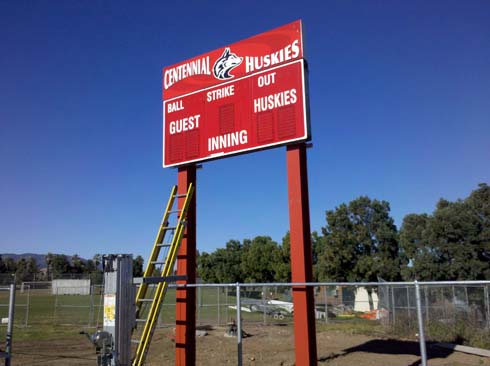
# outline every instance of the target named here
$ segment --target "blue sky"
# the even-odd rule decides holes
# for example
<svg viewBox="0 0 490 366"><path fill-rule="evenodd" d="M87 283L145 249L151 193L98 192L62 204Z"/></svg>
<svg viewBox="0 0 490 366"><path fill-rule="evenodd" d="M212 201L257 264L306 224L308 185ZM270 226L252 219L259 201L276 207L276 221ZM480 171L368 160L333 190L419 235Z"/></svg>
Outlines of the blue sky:
<svg viewBox="0 0 490 366"><path fill-rule="evenodd" d="M0 1L0 252L53 252L91 257L96 253L120 253L149 254L171 186L176 183L176 169L161 169L161 68L299 19L304 20L305 48L310 70L310 99L313 148L308 151L311 227L318 231L325 223L325 211L363 195L389 201L397 226L408 213L432 212L439 197L452 200L465 197L481 182L490 182L490 2L486 1L213 1L12 1ZM204 163L198 174L198 249L206 252L222 246L229 240L269 235L279 243L288 229L288 216L285 147Z"/></svg>

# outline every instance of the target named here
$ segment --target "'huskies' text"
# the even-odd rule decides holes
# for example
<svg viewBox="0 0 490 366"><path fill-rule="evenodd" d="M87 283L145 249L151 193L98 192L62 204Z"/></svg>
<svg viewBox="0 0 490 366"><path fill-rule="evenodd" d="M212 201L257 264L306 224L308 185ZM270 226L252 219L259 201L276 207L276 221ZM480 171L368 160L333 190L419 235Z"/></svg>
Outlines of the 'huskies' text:
<svg viewBox="0 0 490 366"><path fill-rule="evenodd" d="M283 62L292 60L296 58L300 54L299 41L300 40L296 40L279 51L273 53L258 57L246 56L245 64L247 73L257 71Z"/></svg>

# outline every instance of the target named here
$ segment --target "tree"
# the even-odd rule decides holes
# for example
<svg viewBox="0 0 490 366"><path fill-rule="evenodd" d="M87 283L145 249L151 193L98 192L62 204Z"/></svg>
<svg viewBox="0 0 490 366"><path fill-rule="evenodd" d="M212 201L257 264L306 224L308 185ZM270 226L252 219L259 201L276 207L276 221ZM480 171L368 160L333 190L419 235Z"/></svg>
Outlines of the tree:
<svg viewBox="0 0 490 366"><path fill-rule="evenodd" d="M9 257L8 257L4 259L4 263L5 273L15 274L17 267L17 265L13 258Z"/></svg>
<svg viewBox="0 0 490 366"><path fill-rule="evenodd" d="M88 259L85 264L85 271L86 273L90 273L97 272L97 268L95 263L92 259Z"/></svg>
<svg viewBox="0 0 490 366"><path fill-rule="evenodd" d="M66 255L53 255L52 259L51 264L52 277L54 278L58 277L62 274L68 273L70 268L70 265Z"/></svg>
<svg viewBox="0 0 490 366"><path fill-rule="evenodd" d="M215 283L219 282L216 275L215 266L215 256L206 252L198 253L197 260L197 265L198 267L197 274L204 282L211 283Z"/></svg>
<svg viewBox="0 0 490 366"><path fill-rule="evenodd" d="M31 281L36 279L36 275L38 274L39 270L36 260L34 257L30 256L27 261L27 271L29 275L29 280L31 280Z"/></svg>
<svg viewBox="0 0 490 366"><path fill-rule="evenodd" d="M134 259L133 260L133 277L142 277L144 273L144 260L142 256L140 255L139 255Z"/></svg>
<svg viewBox="0 0 490 366"><path fill-rule="evenodd" d="M451 202L441 198L437 204L436 209L432 215L407 215L404 219L400 234L402 248L410 263L404 274L404 278L408 279L431 280L469 280L490 279L490 187L485 184L480 184L478 189L472 192L468 199Z"/></svg>
<svg viewBox="0 0 490 366"><path fill-rule="evenodd" d="M102 262L102 254L98 253L94 255L92 259L94 263L96 268L98 269L100 265Z"/></svg>
<svg viewBox="0 0 490 366"><path fill-rule="evenodd" d="M490 279L490 269L488 265L490 262L490 188L487 184L481 183L478 189L474 190L465 201L472 213L475 217L474 224L476 226L477 234L475 238L476 249L478 260L487 264L483 270L481 278Z"/></svg>
<svg viewBox="0 0 490 366"><path fill-rule="evenodd" d="M438 262L437 248L431 246L427 241L427 237L428 223L430 219L429 215L425 214L409 214L404 217L400 233L400 246L404 256L407 258L410 264L402 268L402 277L406 280L426 280L439 278L437 262Z"/></svg>
<svg viewBox="0 0 490 366"><path fill-rule="evenodd" d="M326 243L324 235L320 235L315 231L311 234L312 252L313 276L314 281L319 281L319 276L322 271L322 266L318 263L320 258L323 256L326 248Z"/></svg>
<svg viewBox="0 0 490 366"><path fill-rule="evenodd" d="M385 280L396 280L400 278L400 268L402 261L399 256L399 248L397 238L397 230L393 220L389 214L390 210L389 203L385 201L372 200L364 195L346 205L342 204L334 210L326 211L327 226L322 228L325 242L325 248L318 253L318 261L316 271L319 280L352 281L356 282L365 281L377 281L381 278Z"/></svg>
<svg viewBox="0 0 490 366"><path fill-rule="evenodd" d="M17 261L15 274L16 276L16 281L20 282L23 281L27 280L28 276L29 272L28 274L27 262L25 258L22 258Z"/></svg>
<svg viewBox="0 0 490 366"><path fill-rule="evenodd" d="M70 269L72 273L76 274L80 274L85 273L86 266L85 265L84 261L80 258L78 254L74 254L71 259L71 264Z"/></svg>
<svg viewBox="0 0 490 366"><path fill-rule="evenodd" d="M276 256L273 260L272 264L274 272L274 282L291 282L291 274L290 251L290 236L289 232L282 238L282 245L279 246L277 251L275 252Z"/></svg>
<svg viewBox="0 0 490 366"><path fill-rule="evenodd" d="M245 276L243 269L243 262L251 247L252 241L246 239L241 242L237 240L231 240L227 242L225 248L219 248L211 253L204 252L201 254L198 253L197 261L198 267L197 271L203 282L212 283L229 283L244 282Z"/></svg>
<svg viewBox="0 0 490 366"><path fill-rule="evenodd" d="M0 273L4 273L6 272L6 268L5 264L1 255L0 256Z"/></svg>
<svg viewBox="0 0 490 366"><path fill-rule="evenodd" d="M49 251L45 257L46 264L47 266L47 270L46 274L47 276L47 280L51 280L52 278L52 265L54 257L54 254L50 252Z"/></svg>
<svg viewBox="0 0 490 366"><path fill-rule="evenodd" d="M236 240L231 240L226 243L226 247L217 249L212 255L213 255L212 261L215 267L215 274L214 276L219 283L228 283L243 282L244 276L241 264L243 257L249 249L251 242L246 240L242 243Z"/></svg>
<svg viewBox="0 0 490 366"><path fill-rule="evenodd" d="M281 256L277 243L267 236L258 236L252 240L250 247L246 253L242 256L241 266L244 276L245 282L273 282L276 277L277 261Z"/></svg>

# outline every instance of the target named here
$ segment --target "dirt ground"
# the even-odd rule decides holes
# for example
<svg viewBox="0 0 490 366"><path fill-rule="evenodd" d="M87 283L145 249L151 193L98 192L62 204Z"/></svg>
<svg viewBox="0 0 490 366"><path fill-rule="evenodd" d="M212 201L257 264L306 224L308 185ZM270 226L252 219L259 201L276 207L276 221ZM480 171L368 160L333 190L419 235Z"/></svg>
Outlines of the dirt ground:
<svg viewBox="0 0 490 366"><path fill-rule="evenodd" d="M337 331L325 331L317 334L318 364L333 366L420 366L419 347L417 342L405 340L397 340L378 338L355 334L351 335ZM24 341L14 342L12 365L51 365L55 366L68 365L96 365L95 351L86 338L80 336L80 338L69 338L57 341ZM290 366L295 364L293 340L293 330L291 326L272 326L248 325L244 330L251 335L243 339L243 365L277 365ZM196 364L205 366L237 365L237 339L226 337L224 328L207 329L208 335L196 338L197 358ZM147 360L147 365L174 365L175 340L172 329L159 329L156 333ZM429 365L466 366L490 365L490 359L447 350L443 350L428 346Z"/></svg>

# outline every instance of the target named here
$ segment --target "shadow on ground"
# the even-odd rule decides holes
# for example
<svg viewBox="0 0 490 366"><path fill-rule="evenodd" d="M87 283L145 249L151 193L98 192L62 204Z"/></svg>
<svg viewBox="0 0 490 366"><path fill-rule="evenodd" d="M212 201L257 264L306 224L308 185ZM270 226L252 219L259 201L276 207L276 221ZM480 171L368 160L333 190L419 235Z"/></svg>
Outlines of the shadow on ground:
<svg viewBox="0 0 490 366"><path fill-rule="evenodd" d="M371 340L356 346L345 349L338 353L333 353L327 356L318 358L318 362L327 362L334 359L347 356L349 354L358 352L382 354L397 355L409 355L420 356L420 350L419 343L414 341L408 341L392 339L378 339L376 340ZM430 344L427 344L427 357L429 361L432 358L445 358L454 352L448 349L442 349L434 347L430 347ZM421 359L407 366L417 366L421 365Z"/></svg>

